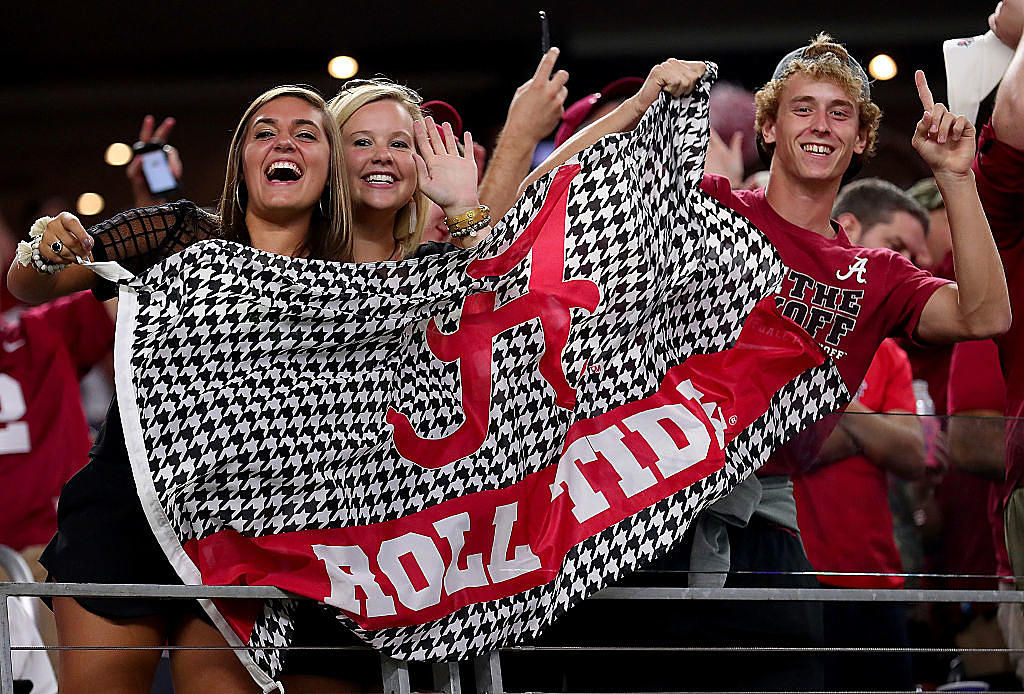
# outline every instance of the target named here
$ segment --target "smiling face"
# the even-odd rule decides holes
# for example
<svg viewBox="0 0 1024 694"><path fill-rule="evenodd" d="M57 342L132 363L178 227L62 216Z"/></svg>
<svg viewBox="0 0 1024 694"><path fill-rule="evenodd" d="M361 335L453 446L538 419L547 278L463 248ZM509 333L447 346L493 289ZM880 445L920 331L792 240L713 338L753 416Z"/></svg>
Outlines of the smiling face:
<svg viewBox="0 0 1024 694"><path fill-rule="evenodd" d="M253 215L258 218L278 222L287 220L297 215L309 215L320 199L326 185L330 164L330 146L324 131L321 113L310 103L297 97L285 96L270 101L256 113L247 127L242 148L242 170L248 194L246 216Z"/></svg>
<svg viewBox="0 0 1024 694"><path fill-rule="evenodd" d="M412 199L417 186L417 171L412 155L414 149L413 130L413 118L401 104L391 99L383 99L366 104L355 111L342 127L342 141L345 154L349 187L352 192L353 210L357 217L370 211L395 213Z"/></svg>
<svg viewBox="0 0 1024 694"><path fill-rule="evenodd" d="M864 153L867 142L867 131L860 127L857 104L838 84L828 80L820 80L804 73L795 73L787 78L780 97L776 117L765 122L761 132L765 142L775 145L771 169L772 178L783 176L804 182L821 182L838 183L847 169L854 154Z"/></svg>

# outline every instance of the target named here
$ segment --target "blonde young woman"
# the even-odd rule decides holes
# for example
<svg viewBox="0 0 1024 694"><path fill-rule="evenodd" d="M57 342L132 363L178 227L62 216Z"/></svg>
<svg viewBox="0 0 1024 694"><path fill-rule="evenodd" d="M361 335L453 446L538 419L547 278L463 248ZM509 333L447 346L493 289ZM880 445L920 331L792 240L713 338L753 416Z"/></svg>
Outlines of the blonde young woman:
<svg viewBox="0 0 1024 694"><path fill-rule="evenodd" d="M408 233L393 232L393 243L382 237L376 197L362 223L353 224L348 190L352 167L345 167L338 127L320 95L301 87L285 86L263 93L247 108L233 136L218 216L209 214L187 201L130 211L87 230L69 213L36 224L31 242L12 265L7 279L13 294L34 304L88 288L102 298L112 298L117 288L77 263L76 257L116 261L137 273L195 242L213 237L226 238L270 253L343 262L397 259L414 249L419 229L407 222ZM65 486L59 505L58 532L41 559L56 582L143 583L180 583L149 530L134 485L115 398L87 466ZM149 693L161 646L225 646L225 640L194 604L188 609L180 601L55 598L53 603L61 646L149 646L154 650L75 650L63 652L58 675L61 694L101 691L122 694ZM393 166L405 186L409 184L408 161L414 162L410 180L454 217L477 205L475 163L459 156L449 128L445 138L428 136L422 122L415 126L402 156L374 154L377 167ZM177 692L255 692L260 690L230 650L179 650L171 655L172 674ZM284 679L289 691L303 691L302 675ZM417 137L424 156L412 152Z"/></svg>
<svg viewBox="0 0 1024 694"><path fill-rule="evenodd" d="M477 169L472 156L446 160L449 165L461 167L463 174L452 179L462 181L462 188L451 187L443 192L431 189L430 179L434 172L428 172L415 150L416 129L436 132L433 120L424 118L420 108L421 98L415 91L384 79L348 81L328 106L339 127L346 166L346 183L351 193L353 220L352 224L353 256L356 262L390 260L445 251L449 244L435 243L421 244L430 201L425 193L430 188L430 196L444 211L448 221L479 206L475 181L469 181L468 171ZM460 247L469 247L479 242L490 227L480 226L473 234L452 240ZM450 125L445 123L441 140L452 149L457 143ZM471 134L466 131L462 150L473 153Z"/></svg>

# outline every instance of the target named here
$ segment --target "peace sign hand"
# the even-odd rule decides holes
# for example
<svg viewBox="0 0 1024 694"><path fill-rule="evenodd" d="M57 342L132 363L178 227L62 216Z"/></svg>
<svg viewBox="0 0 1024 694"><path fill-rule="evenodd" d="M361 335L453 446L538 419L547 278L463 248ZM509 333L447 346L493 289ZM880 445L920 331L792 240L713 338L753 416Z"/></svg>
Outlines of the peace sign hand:
<svg viewBox="0 0 1024 694"><path fill-rule="evenodd" d="M937 178L945 175L956 176L966 176L970 171L976 149L975 137L976 133L974 126L962 115L958 116L949 112L943 104L935 103L923 71L919 70L915 72L915 81L924 112L916 127L912 140L912 144L932 170Z"/></svg>
<svg viewBox="0 0 1024 694"><path fill-rule="evenodd" d="M166 142L177 121L172 117L167 117L157 127L154 117L146 114L140 128L138 143L158 143L163 144L171 172L175 179L180 181L183 173L183 167L180 156L176 148ZM144 207L157 204L162 201L155 198L149 190L143 173L141 157L135 156L125 169L132 188L135 207Z"/></svg>

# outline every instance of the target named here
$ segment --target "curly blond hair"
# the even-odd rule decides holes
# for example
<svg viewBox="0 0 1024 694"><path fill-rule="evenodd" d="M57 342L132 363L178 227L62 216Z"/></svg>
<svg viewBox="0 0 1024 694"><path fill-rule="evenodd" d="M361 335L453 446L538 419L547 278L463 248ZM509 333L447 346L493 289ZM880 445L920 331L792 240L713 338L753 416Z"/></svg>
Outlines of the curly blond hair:
<svg viewBox="0 0 1024 694"><path fill-rule="evenodd" d="M854 155L853 162L858 167L874 155L878 130L883 112L870 98L867 84L850 65L852 59L847 50L827 33L822 32L805 48L802 55L791 60L780 76L768 82L755 95L755 128L758 146L770 159L774 151L774 143L766 143L763 138L763 128L768 121L776 119L782 92L788 78L794 74L805 74L817 80L828 80L842 88L857 104L860 130L866 130L866 145L863 153Z"/></svg>

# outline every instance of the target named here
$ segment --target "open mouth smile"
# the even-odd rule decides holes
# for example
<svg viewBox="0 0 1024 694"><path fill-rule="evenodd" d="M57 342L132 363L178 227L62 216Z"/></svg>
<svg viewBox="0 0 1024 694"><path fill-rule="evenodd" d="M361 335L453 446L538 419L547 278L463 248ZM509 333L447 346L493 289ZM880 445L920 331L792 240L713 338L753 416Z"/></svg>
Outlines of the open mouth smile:
<svg viewBox="0 0 1024 694"><path fill-rule="evenodd" d="M836 150L834 147L828 145L813 143L808 143L801 146L802 150L811 154L819 156L827 156Z"/></svg>
<svg viewBox="0 0 1024 694"><path fill-rule="evenodd" d="M363 176L361 180L370 185L375 187L382 186L388 186L393 185L396 181L395 176L389 173L381 172L375 172Z"/></svg>
<svg viewBox="0 0 1024 694"><path fill-rule="evenodd" d="M285 184L294 183L300 180L303 175L303 171L298 165L291 161L285 160L279 160L271 163L266 169L264 173L267 181L273 184Z"/></svg>

